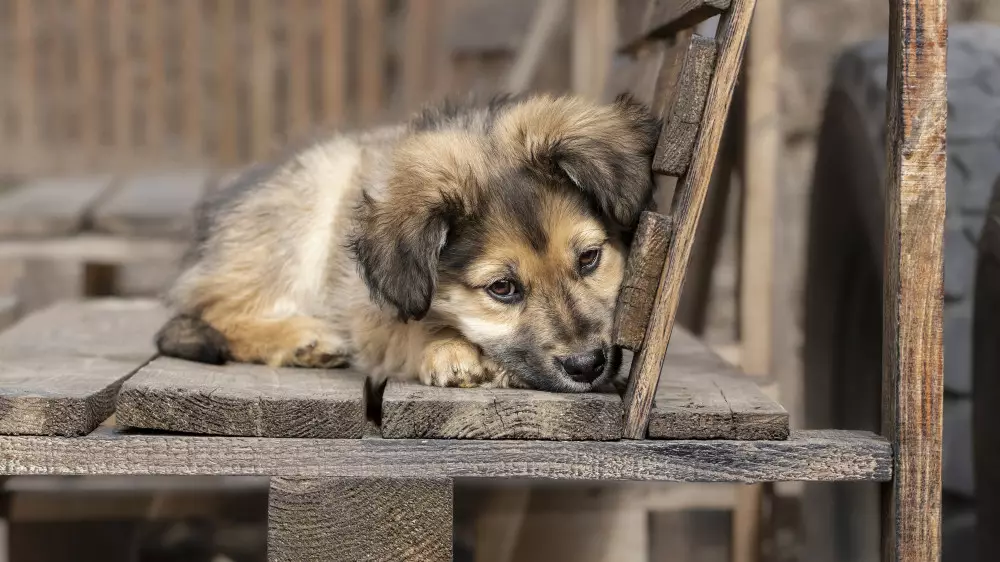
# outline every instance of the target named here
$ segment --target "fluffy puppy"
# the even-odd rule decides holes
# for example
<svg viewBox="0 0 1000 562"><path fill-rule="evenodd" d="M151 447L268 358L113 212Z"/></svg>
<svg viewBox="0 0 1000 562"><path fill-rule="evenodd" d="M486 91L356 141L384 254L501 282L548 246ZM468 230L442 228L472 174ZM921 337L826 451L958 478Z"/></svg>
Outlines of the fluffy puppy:
<svg viewBox="0 0 1000 562"><path fill-rule="evenodd" d="M157 346L164 355L211 363L231 361L323 368L351 365L379 380L393 378L444 386L507 386L569 392L592 391L619 372L621 351L611 345L611 325L632 229L652 198L651 162L659 125L646 109L625 96L603 106L572 97L529 96L497 98L486 104L446 104L423 111L405 125L329 137L272 165L255 167L209 199L199 213L197 240L167 298L178 314L157 334Z"/></svg>

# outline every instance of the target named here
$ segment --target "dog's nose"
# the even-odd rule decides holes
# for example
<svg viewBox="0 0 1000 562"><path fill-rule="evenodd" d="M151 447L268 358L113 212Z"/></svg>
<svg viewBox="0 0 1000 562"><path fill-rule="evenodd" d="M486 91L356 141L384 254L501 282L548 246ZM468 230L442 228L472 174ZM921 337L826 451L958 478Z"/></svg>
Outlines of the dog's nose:
<svg viewBox="0 0 1000 562"><path fill-rule="evenodd" d="M556 358L570 377L579 382L591 382L598 378L604 370L606 362L606 357L602 348L587 352L568 356L558 357Z"/></svg>

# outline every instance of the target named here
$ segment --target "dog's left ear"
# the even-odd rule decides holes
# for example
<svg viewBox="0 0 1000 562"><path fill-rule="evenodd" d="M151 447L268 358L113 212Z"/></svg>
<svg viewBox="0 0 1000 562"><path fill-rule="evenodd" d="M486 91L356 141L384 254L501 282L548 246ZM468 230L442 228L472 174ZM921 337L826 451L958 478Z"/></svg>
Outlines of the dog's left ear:
<svg viewBox="0 0 1000 562"><path fill-rule="evenodd" d="M502 151L537 172L567 179L598 205L602 212L627 230L634 227L641 213L651 203L654 187L651 166L661 124L645 106L635 101L628 95L621 95L610 105L595 105L573 97L554 98L542 96L524 102L508 110L496 123L495 136Z"/></svg>
<svg viewBox="0 0 1000 562"><path fill-rule="evenodd" d="M463 213L475 191L477 174L481 172L481 152L475 151L476 140L454 132L433 132L416 135L397 148L393 156L391 172L383 183L368 186L356 213L356 228L350 239L350 248L358 264L361 275L374 301L393 305L401 321L420 320L428 313L436 287L438 259L450 228Z"/></svg>

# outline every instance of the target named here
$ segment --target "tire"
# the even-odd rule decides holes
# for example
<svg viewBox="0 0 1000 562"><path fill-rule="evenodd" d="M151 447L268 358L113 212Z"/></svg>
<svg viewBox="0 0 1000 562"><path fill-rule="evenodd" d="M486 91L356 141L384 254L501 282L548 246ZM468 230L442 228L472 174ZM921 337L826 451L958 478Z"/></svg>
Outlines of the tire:
<svg viewBox="0 0 1000 562"><path fill-rule="evenodd" d="M837 62L824 113L811 192L806 280L804 357L807 425L879 431L881 403L881 300L884 206L887 39L864 42L846 51ZM944 246L944 330L945 394L943 480L943 561L974 561L974 489L972 463L972 325L977 245L992 187L1000 174L1000 27L981 24L952 25L949 31L948 80L948 143L947 210ZM835 539L826 546L834 551L829 560L878 561L878 486L840 485L841 490L828 496Z"/></svg>
<svg viewBox="0 0 1000 562"><path fill-rule="evenodd" d="M1000 331L1000 181L995 187L988 210L987 219L980 238L975 287L976 308L974 312L973 338L974 438L975 475L979 500L976 505L977 531L977 548L979 552L995 552L1000 546L1000 463L1000 426L993 411L1000 402Z"/></svg>

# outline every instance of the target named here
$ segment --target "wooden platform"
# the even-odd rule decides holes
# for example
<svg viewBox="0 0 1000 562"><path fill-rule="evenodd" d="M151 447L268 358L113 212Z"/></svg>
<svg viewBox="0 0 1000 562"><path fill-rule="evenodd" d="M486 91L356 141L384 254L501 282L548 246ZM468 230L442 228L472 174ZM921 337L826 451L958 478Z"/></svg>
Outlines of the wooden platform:
<svg viewBox="0 0 1000 562"><path fill-rule="evenodd" d="M393 382L366 415L379 415L375 432L365 432L366 385L362 376L347 370L274 369L258 365L211 366L155 356L151 338L168 313L152 301L103 299L77 303L63 303L31 315L0 335L0 435L0 474L205 474L313 476L530 477L699 481L828 480L884 480L890 476L891 452L885 440L871 433L843 431L788 432L787 413L690 335L679 331L671 343L650 437L640 441L621 440L622 405L617 393L559 394L520 390L442 389ZM119 427L97 426L114 413Z"/></svg>

